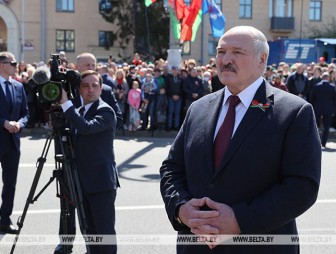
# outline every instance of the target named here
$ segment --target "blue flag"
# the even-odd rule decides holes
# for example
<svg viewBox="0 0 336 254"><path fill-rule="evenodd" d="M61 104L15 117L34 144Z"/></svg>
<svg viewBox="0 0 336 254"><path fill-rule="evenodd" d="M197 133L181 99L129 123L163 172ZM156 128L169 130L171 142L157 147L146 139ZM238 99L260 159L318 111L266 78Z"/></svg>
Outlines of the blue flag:
<svg viewBox="0 0 336 254"><path fill-rule="evenodd" d="M214 1L215 0L204 0L203 3L203 14L208 13L209 13L209 17L211 25L212 31L212 35L217 38L221 37L224 33L225 29L225 25L226 21L224 15ZM206 6L207 3L207 8Z"/></svg>

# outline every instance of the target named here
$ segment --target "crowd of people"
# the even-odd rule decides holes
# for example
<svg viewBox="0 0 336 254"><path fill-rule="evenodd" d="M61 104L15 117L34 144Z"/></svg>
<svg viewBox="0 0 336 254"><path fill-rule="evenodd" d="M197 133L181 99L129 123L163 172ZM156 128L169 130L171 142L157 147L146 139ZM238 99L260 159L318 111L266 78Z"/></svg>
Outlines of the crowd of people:
<svg viewBox="0 0 336 254"><path fill-rule="evenodd" d="M178 254L199 253L208 253L215 248L215 253L299 253L299 245L221 245L224 236L241 234L298 235L295 219L315 203L319 189L321 169L321 144L325 147L336 104L335 64L318 63L289 65L282 63L276 66L266 66L269 52L266 36L255 27L240 26L229 29L219 40L216 57L203 66L199 66L193 58L169 67L165 60L160 59L152 63L143 62L137 53L131 63L117 64L110 58L108 63L97 63L95 56L90 53L81 53L73 63L68 61L64 52L60 52L60 70L74 69L82 73L77 96L71 99L62 88L61 108L70 125L80 185L83 193L83 210L87 220L86 234L96 235L115 235L115 202L119 181L114 155L113 140L117 126L130 131L147 130L180 130L169 152L160 169L160 189L170 223L181 235L194 234L199 236L210 235L216 236L216 242L207 242L202 245L178 244L176 249ZM4 128L0 133L0 159L3 172L3 183L2 204L0 210L0 231L14 234L18 232L11 220L20 153L19 133L22 128L40 126L49 128L48 112L37 99L38 87L33 79L36 68L46 64L40 63L33 64L17 63L14 54L0 51L0 83L2 87L0 114L0 121ZM75 205L69 204L66 219L60 223L59 234L76 235ZM86 246L90 253L117 253L116 242L109 245ZM72 245L66 246L61 243L55 247L55 254L72 253ZM323 122L324 130L321 141L316 126Z"/></svg>
<svg viewBox="0 0 336 254"><path fill-rule="evenodd" d="M102 76L104 84L108 85L113 92L122 115L118 122L118 127L128 131L149 130L178 130L191 103L205 95L216 91L225 87L218 78L215 58L210 59L208 64L201 66L193 59L186 60L178 66L168 66L167 61L160 59L153 63L142 61L140 55L136 53L131 63L116 64L110 57L108 63L97 63L94 68ZM336 65L332 63L326 63L322 57L319 62L307 64L298 63L291 65L284 62L267 66L263 77L273 86L303 98L311 103L311 92L314 86L322 81L322 74L328 74L328 81L332 84L336 84ZM32 79L35 69L45 63L26 64L21 62L18 66L15 79L21 82L25 88L30 113L30 117L27 128L42 127L48 128L48 114L41 106L37 96L37 86ZM61 66L67 69L76 69L76 64L68 60L64 52L60 52L60 58ZM332 119L330 124L335 129L336 121Z"/></svg>

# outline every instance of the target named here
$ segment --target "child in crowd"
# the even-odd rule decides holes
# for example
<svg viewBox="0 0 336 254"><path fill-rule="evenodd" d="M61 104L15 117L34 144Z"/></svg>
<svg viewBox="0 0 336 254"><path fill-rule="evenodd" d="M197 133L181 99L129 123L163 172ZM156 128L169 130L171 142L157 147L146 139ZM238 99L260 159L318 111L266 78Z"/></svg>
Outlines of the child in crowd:
<svg viewBox="0 0 336 254"><path fill-rule="evenodd" d="M128 97L128 102L130 106L129 108L130 112L129 121L129 131L136 131L138 128L140 124L140 118L139 109L141 101L141 91L139 88L139 82L135 80L135 81L132 82L132 88L133 89L129 90Z"/></svg>
<svg viewBox="0 0 336 254"><path fill-rule="evenodd" d="M157 91L157 85L152 75L147 73L143 82L142 87L142 95L144 107L141 112L142 114L142 130L144 130L147 128L149 115L150 117L150 129L152 129L153 131L155 120L155 111L154 113L155 107L155 98Z"/></svg>

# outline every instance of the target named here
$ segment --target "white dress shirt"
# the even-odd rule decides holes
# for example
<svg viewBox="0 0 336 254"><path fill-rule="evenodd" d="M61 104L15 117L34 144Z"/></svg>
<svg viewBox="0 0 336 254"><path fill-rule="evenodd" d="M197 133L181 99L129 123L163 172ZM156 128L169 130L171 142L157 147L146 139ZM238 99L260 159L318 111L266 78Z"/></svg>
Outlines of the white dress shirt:
<svg viewBox="0 0 336 254"><path fill-rule="evenodd" d="M257 80L247 87L237 95L240 99L241 102L236 106L235 111L236 111L235 122L234 128L232 136L233 136L240 123L251 104L256 92L262 83L264 78L260 77ZM214 140L224 120L228 110L229 102L228 104L228 99L232 94L229 90L227 86L225 86L225 90L223 103L221 111L218 119L214 136Z"/></svg>

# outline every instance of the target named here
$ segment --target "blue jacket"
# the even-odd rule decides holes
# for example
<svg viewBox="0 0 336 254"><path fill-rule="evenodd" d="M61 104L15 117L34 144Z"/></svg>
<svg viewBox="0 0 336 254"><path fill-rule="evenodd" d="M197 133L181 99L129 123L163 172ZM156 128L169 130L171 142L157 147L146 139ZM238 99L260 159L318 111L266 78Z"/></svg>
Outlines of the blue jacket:
<svg viewBox="0 0 336 254"><path fill-rule="evenodd" d="M3 127L5 120L11 121L15 121L19 123L21 129L25 127L28 121L29 115L26 96L23 85L19 82L13 79L11 81L13 88L12 90L13 94L13 107L10 111L3 89L0 85L0 149L9 145L7 143L8 140L7 135L11 136L15 145L18 150L20 150L20 133L11 134Z"/></svg>

